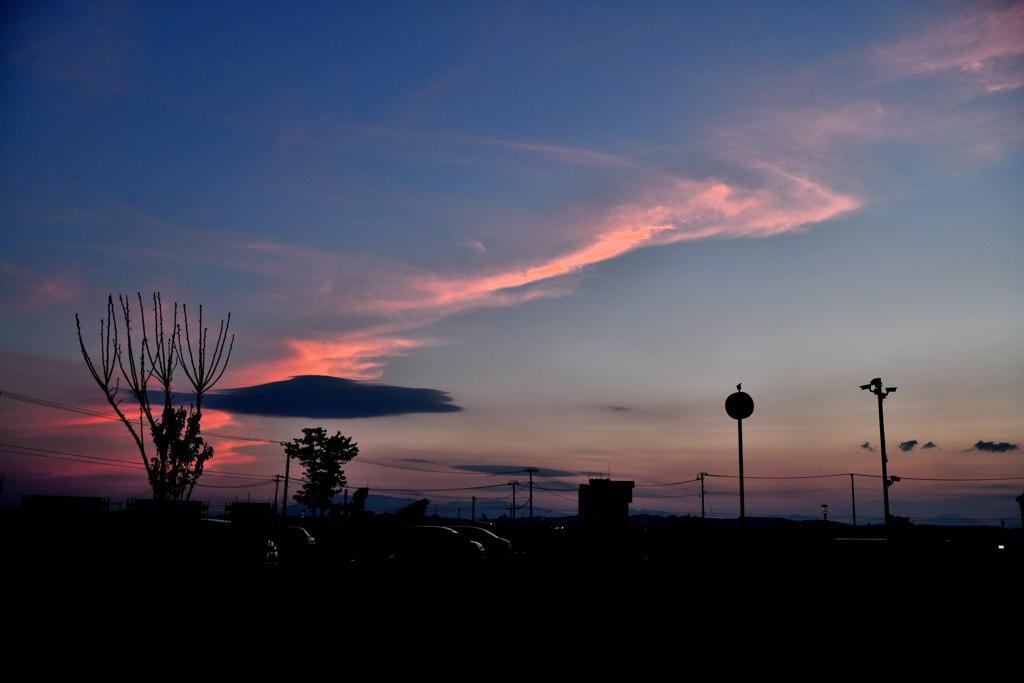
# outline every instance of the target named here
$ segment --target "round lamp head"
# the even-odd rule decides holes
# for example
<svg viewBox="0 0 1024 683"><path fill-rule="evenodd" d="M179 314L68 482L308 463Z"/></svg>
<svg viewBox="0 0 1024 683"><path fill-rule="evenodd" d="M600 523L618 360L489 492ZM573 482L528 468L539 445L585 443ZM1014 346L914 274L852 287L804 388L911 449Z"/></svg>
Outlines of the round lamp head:
<svg viewBox="0 0 1024 683"><path fill-rule="evenodd" d="M754 407L754 403L751 397L747 393L740 391L735 392L726 398L725 407L726 411L731 418L738 420L746 419L753 413Z"/></svg>

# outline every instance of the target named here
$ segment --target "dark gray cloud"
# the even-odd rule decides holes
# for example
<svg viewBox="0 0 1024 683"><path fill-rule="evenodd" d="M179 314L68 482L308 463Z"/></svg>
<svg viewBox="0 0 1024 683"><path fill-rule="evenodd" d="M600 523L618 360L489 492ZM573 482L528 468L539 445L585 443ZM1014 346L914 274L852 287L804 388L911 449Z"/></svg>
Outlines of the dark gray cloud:
<svg viewBox="0 0 1024 683"><path fill-rule="evenodd" d="M433 389L399 387L320 375L302 375L287 380L248 387L224 390L209 394L204 399L204 406L233 413L283 417L301 417L327 419L364 418L419 413L446 413L461 411L446 392Z"/></svg>
<svg viewBox="0 0 1024 683"><path fill-rule="evenodd" d="M453 469L465 471L476 472L491 474L501 474L514 475L521 474L526 475L526 467L519 465L455 465ZM577 476L582 473L540 468L537 475L547 477L556 477Z"/></svg>
<svg viewBox="0 0 1024 683"><path fill-rule="evenodd" d="M515 474L524 473L526 468L524 466L512 465L454 465L453 469L465 471L492 474Z"/></svg>
<svg viewBox="0 0 1024 683"><path fill-rule="evenodd" d="M925 444L921 446L922 450L925 449L938 448L938 446L932 442L931 443L930 441Z"/></svg>
<svg viewBox="0 0 1024 683"><path fill-rule="evenodd" d="M631 411L634 409L623 406L609 405L602 407L608 410L618 412L626 412Z"/></svg>
<svg viewBox="0 0 1024 683"><path fill-rule="evenodd" d="M869 442L865 442L859 446L861 447L859 448L865 449L869 451L874 452L875 450L870 444Z"/></svg>
<svg viewBox="0 0 1024 683"><path fill-rule="evenodd" d="M898 447L901 451L908 452L918 445L918 441L914 440L904 442L900 443Z"/></svg>
<svg viewBox="0 0 1024 683"><path fill-rule="evenodd" d="M1018 445L1005 442L996 443L992 442L979 441L974 445L973 449L980 451L995 452L1000 453L1018 449Z"/></svg>

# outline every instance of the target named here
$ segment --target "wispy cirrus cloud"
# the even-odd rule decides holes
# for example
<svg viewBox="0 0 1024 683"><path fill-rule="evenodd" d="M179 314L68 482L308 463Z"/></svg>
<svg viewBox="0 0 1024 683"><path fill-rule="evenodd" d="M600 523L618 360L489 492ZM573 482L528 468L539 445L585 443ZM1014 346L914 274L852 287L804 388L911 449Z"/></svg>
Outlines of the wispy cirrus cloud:
<svg viewBox="0 0 1024 683"><path fill-rule="evenodd" d="M1024 2L1007 7L987 9L974 7L964 9L962 14L951 21L936 24L916 35L910 36L889 45L873 47L869 55L870 62L885 78L893 80L954 72L963 76L964 80L987 92L1024 87Z"/></svg>
<svg viewBox="0 0 1024 683"><path fill-rule="evenodd" d="M266 296L295 312L296 301L305 302L307 337L292 336L279 340L280 358L234 373L232 381L261 382L302 374L329 374L361 379L379 378L387 358L403 355L415 348L440 342L435 339L420 339L408 334L454 314L485 307L516 305L539 298L563 295L571 291L563 277L643 247L712 238L766 237L800 230L858 208L860 202L807 179L767 165L760 169L759 186L746 186L717 179L699 181L668 177L641 193L636 201L622 204L593 219L585 229L574 228L575 246L533 262L523 259L488 266L471 273L438 273L383 259L329 253L277 243L266 242L232 245L239 267L259 270L265 276L282 281Z"/></svg>
<svg viewBox="0 0 1024 683"><path fill-rule="evenodd" d="M530 153L545 160L571 164L617 167L630 167L636 165L625 157L598 151L576 147L531 141L505 139L453 132L391 127L377 127L357 129L362 136L376 138L398 138L448 146L487 147Z"/></svg>
<svg viewBox="0 0 1024 683"><path fill-rule="evenodd" d="M129 87L134 65L138 62L138 47L133 37L138 28L139 18L133 8L115 3L97 3L89 6L64 6L32 16L29 11L11 23L5 55L10 60L46 74L54 79L79 83L90 96L120 92Z"/></svg>
<svg viewBox="0 0 1024 683"><path fill-rule="evenodd" d="M82 287L77 277L72 273L56 274L46 274L0 261L0 308L10 310L31 310L49 307L74 300L81 296Z"/></svg>
<svg viewBox="0 0 1024 683"><path fill-rule="evenodd" d="M842 187L861 184L855 176L865 174L864 168L877 164L878 146L894 142L910 144L956 168L997 160L1024 144L1024 129L1020 125L1022 110L1018 103L991 95L1024 86L1024 2L1003 8L965 7L957 15L887 45L874 45L858 54L845 56L848 68L809 78L814 88L794 93L789 99L802 103L795 106L758 106L746 121L719 128L714 143L722 155L743 165L769 158L794 172ZM908 81L924 79L919 87L907 88ZM827 87L819 79L829 78Z"/></svg>
<svg viewBox="0 0 1024 683"><path fill-rule="evenodd" d="M525 235L513 249L490 253L478 236L464 234L461 240L481 257L471 267L428 269L369 255L338 253L268 241L234 243L218 261L221 267L255 270L269 283L262 298L267 308L285 311L293 324L275 339L273 356L233 371L232 382L261 383L298 375L314 374L366 379L379 378L388 360L445 340L424 336L421 331L447 317L487 307L511 306L573 292L573 275L641 248L702 239L756 238L802 231L860 208L866 200L845 188L861 185L848 162L861 149L894 140L928 147L955 144L978 159L994 159L1024 139L1016 114L1004 108L922 108L885 84L919 76L988 78L981 94L1012 88L1019 73L1021 4L1005 9L967 13L886 46L875 46L853 57L857 64L841 87L822 89L824 96L796 98L804 105L787 109L759 110L746 121L723 126L709 143L714 155L732 162L736 171L728 177L670 175L641 165L630 157L546 142L506 140L470 134L384 126L348 129L345 134L361 140L390 140L407 153L410 141L423 142L429 149L466 150L485 157L488 149L516 150L537 160L611 168L635 189L613 207L589 210L588 218L574 223L550 221L546 235ZM290 141L294 144L332 146L330 132ZM931 96L950 99L944 86Z"/></svg>

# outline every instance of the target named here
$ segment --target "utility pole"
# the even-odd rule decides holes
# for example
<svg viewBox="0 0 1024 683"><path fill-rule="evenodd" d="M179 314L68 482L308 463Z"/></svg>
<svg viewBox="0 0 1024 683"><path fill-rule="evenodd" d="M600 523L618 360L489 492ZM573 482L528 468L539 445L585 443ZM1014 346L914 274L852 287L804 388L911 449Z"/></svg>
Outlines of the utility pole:
<svg viewBox="0 0 1024 683"><path fill-rule="evenodd" d="M881 449L885 526L888 527L889 523L889 506L888 489L892 482L888 477L887 472L887 461L884 430L883 401L889 394L896 391L897 387L886 387L883 392L883 385L880 378L875 378L869 383L860 387L863 390L868 390L877 396L879 420Z"/></svg>
<svg viewBox="0 0 1024 683"><path fill-rule="evenodd" d="M703 471L699 476L701 484L701 493L702 515L702 524L706 524L705 509L705 494L704 477L707 475Z"/></svg>
<svg viewBox="0 0 1024 683"><path fill-rule="evenodd" d="M853 522L853 526L856 527L856 516L855 497L854 478L854 474L852 473L850 474L851 482L851 498L852 506Z"/></svg>
<svg viewBox="0 0 1024 683"><path fill-rule="evenodd" d="M529 501L530 519L529 524L533 525L533 473L540 471L536 468L526 468L526 472L528 473L530 478L529 487Z"/></svg>
<svg viewBox="0 0 1024 683"><path fill-rule="evenodd" d="M512 486L512 507L511 522L514 526L515 522L516 506L515 499L516 487L520 482L513 480L508 483Z"/></svg>
<svg viewBox="0 0 1024 683"><path fill-rule="evenodd" d="M290 468L290 462L291 458L286 451L286 472L284 480L284 488L282 502L282 510L281 517L283 522L286 516L287 504L287 497ZM288 444L283 443L280 445L287 447Z"/></svg>
<svg viewBox="0 0 1024 683"><path fill-rule="evenodd" d="M275 483L274 509L275 517L278 513L278 493L279 485L282 479L281 475L274 475L273 479Z"/></svg>

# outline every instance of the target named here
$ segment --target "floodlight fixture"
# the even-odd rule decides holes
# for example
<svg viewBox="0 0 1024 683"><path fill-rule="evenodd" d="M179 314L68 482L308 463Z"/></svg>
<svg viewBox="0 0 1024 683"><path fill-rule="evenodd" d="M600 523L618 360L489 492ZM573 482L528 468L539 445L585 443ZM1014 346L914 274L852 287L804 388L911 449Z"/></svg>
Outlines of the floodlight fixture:
<svg viewBox="0 0 1024 683"><path fill-rule="evenodd" d="M860 388L862 390L866 390L870 389L871 385L872 384L864 384L866 385L861 385Z"/></svg>

